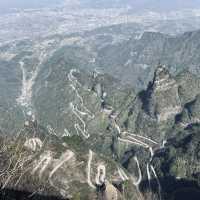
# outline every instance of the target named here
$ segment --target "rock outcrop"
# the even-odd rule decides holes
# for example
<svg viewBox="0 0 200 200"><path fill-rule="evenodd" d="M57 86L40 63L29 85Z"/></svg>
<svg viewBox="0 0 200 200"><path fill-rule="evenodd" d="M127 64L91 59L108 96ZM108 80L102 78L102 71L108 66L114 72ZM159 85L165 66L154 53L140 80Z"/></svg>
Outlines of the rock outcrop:
<svg viewBox="0 0 200 200"><path fill-rule="evenodd" d="M158 121L159 122L167 121L168 119L172 118L178 113L181 111L181 103L178 92L178 85L175 80L170 74L168 70L164 67L163 66L159 66L156 70L154 76L153 82L149 84L149 86L146 91L147 95L147 99L145 103L148 103L145 106L147 109L148 114L152 117L155 117Z"/></svg>

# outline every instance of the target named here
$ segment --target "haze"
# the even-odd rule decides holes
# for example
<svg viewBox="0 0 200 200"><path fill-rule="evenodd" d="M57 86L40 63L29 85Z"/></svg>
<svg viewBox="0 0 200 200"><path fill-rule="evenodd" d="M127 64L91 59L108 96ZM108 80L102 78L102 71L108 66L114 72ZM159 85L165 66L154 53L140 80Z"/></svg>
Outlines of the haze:
<svg viewBox="0 0 200 200"><path fill-rule="evenodd" d="M64 0L1 0L0 3L0 13L4 13L9 12L14 8L21 9L30 8L34 8L47 7L52 5L57 4L63 1Z"/></svg>
<svg viewBox="0 0 200 200"><path fill-rule="evenodd" d="M79 2L79 4L83 7L107 8L114 7L123 7L128 6L138 11L147 9L159 11L183 9L184 8L200 8L200 0L71 0L73 1L65 0L29 0L31 1L23 0L2 0L4 1L0 1L0 11L3 12L7 12L11 10L13 8L33 8L48 7L53 5L57 5L62 2L66 1L69 4L73 4Z"/></svg>

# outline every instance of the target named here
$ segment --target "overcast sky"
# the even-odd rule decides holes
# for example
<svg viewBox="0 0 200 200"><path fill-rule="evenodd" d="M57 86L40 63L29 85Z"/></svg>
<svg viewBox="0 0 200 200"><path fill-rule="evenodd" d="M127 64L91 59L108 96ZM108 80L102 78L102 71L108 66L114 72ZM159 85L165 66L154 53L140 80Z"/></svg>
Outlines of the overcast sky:
<svg viewBox="0 0 200 200"><path fill-rule="evenodd" d="M92 7L103 7L108 8L106 7L120 6L124 6L128 5L133 7L135 9L141 10L145 9L160 10L166 10L188 8L200 8L200 0L69 0L66 1L73 3L75 1L79 1L81 2L83 6ZM10 9L11 8L36 8L44 6L49 6L55 4L59 4L57 3L61 2L65 0L0 0L0 10L2 11L6 11Z"/></svg>
<svg viewBox="0 0 200 200"><path fill-rule="evenodd" d="M51 4L56 2L63 1L61 0L0 0L0 7L12 7L19 6L17 7L24 6L30 6L30 7L34 6L38 6Z"/></svg>
<svg viewBox="0 0 200 200"><path fill-rule="evenodd" d="M3 11L6 12L12 8L39 8L45 6L53 5L54 4L58 4L58 2L62 2L64 0L0 0L0 11L3 12Z"/></svg>
<svg viewBox="0 0 200 200"><path fill-rule="evenodd" d="M105 5L103 6L109 5L107 6L114 5L129 5L133 7L133 8L140 9L152 8L173 9L192 8L200 7L200 0L80 0L83 2L89 2L88 5L90 4L95 5Z"/></svg>

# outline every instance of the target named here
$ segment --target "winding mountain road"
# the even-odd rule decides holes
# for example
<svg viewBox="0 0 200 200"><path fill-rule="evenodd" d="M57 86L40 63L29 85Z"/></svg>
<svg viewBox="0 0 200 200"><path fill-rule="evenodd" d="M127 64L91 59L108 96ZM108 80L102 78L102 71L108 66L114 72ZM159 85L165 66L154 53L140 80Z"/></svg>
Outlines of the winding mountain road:
<svg viewBox="0 0 200 200"><path fill-rule="evenodd" d="M77 123L74 124L74 128L75 128L78 134L78 136L80 132L87 140L90 136L91 135L87 132L86 128L86 124L83 118L81 117L83 116L85 117L86 116L91 119L94 119L95 117L95 115L91 113L91 112L84 104L83 98L81 96L78 91L77 87L82 87L80 83L79 83L77 79L73 74L74 73L81 73L76 69L71 69L68 75L68 79L71 83L70 86L75 93L79 100L80 100L80 104L78 105L74 105L73 101L72 103L71 101L70 106L74 115L78 118L81 123L83 127L81 129L81 125L80 125ZM83 110L84 111L79 110L78 107L79 105Z"/></svg>

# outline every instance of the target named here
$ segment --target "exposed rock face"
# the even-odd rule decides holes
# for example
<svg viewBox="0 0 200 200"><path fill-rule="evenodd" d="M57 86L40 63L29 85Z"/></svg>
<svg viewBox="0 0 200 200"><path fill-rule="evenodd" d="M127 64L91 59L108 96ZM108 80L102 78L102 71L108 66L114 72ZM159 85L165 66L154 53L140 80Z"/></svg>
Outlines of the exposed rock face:
<svg viewBox="0 0 200 200"><path fill-rule="evenodd" d="M200 79L196 76L188 71L184 71L182 72L175 77L177 78L175 78L179 86L179 95L181 99L182 104L183 106L187 103L194 100L196 96L200 93Z"/></svg>
<svg viewBox="0 0 200 200"><path fill-rule="evenodd" d="M158 141L165 140L165 134L168 129L173 126L175 119L176 115L182 112L183 107L181 100L184 96L185 99L191 98L189 93L184 92L184 94L179 92L180 86L181 81L177 81L175 77L172 77L166 67L159 65L154 73L154 77L145 91L140 92L128 107L120 113L119 119L122 123L123 127L128 131L133 133L151 137ZM186 91L189 83L185 83L184 87Z"/></svg>
<svg viewBox="0 0 200 200"><path fill-rule="evenodd" d="M191 124L200 123L200 95L198 94L193 101L189 102L190 103L185 104L183 111L178 115L176 120L177 124L178 124L185 128L186 127Z"/></svg>
<svg viewBox="0 0 200 200"><path fill-rule="evenodd" d="M158 121L158 122L162 122L167 120L171 118L181 111L181 103L178 92L178 85L175 80L176 79L172 78L168 71L165 67L161 66L159 66L156 70L154 76L153 82L151 83L147 89L148 99L147 103L148 105L148 111L151 117L155 117Z"/></svg>

